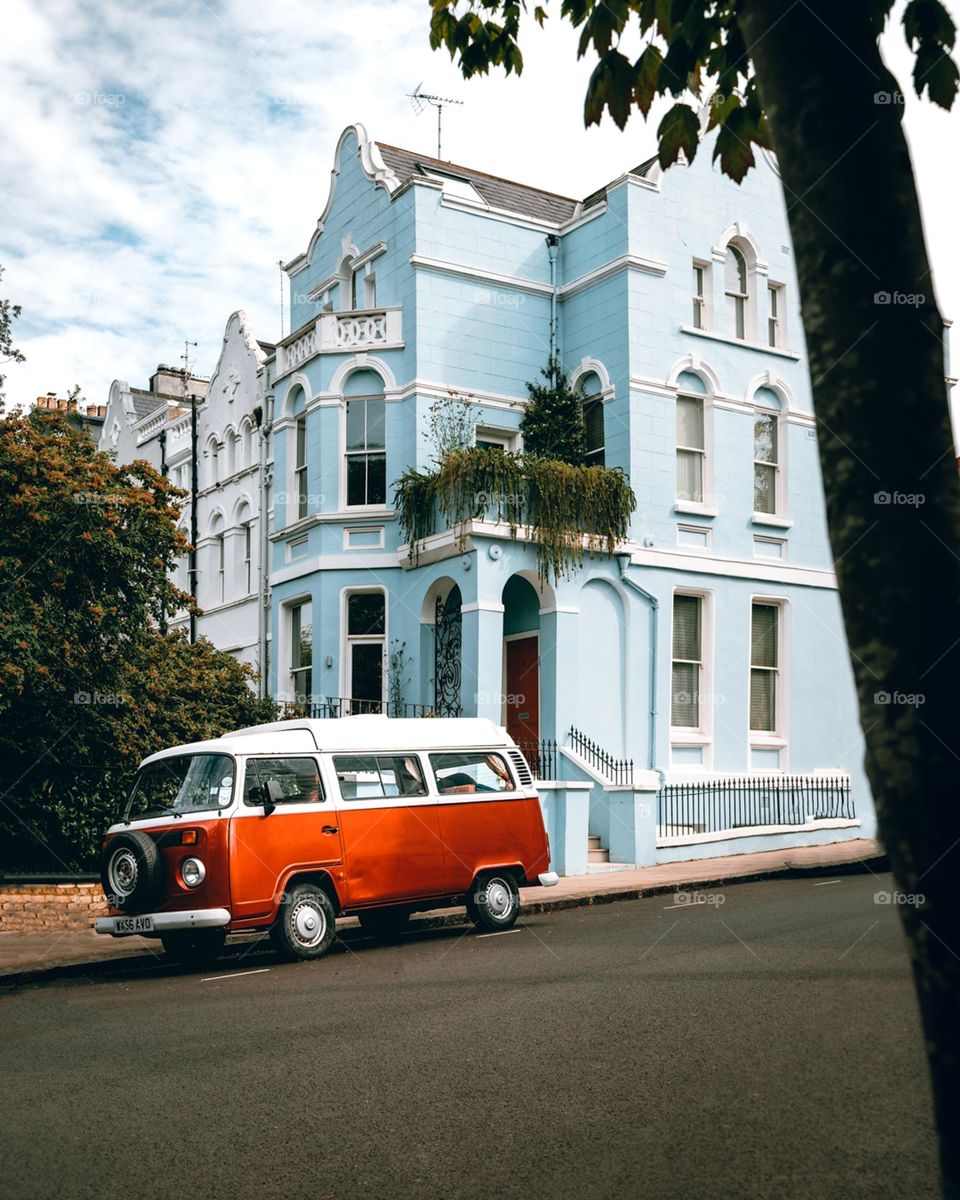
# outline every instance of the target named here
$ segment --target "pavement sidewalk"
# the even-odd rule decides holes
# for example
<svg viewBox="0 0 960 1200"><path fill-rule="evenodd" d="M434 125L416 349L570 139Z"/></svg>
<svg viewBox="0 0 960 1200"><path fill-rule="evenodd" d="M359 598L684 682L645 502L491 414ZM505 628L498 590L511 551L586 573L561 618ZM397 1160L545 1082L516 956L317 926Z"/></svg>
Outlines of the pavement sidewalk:
<svg viewBox="0 0 960 1200"><path fill-rule="evenodd" d="M855 870L881 871L887 869L880 847L873 840L859 839L826 845L750 853L636 869L599 870L585 875L562 878L556 887L522 889L522 913L540 913L581 906L635 899L660 893L727 884L806 872L835 872ZM152 944L141 938L115 939L95 934L92 930L37 934L9 932L0 934L0 986L28 982L59 974L78 974L85 967L127 958L142 959L156 956ZM419 914L413 919L416 925L433 926L462 923L466 919L462 907ZM357 923L352 917L338 923L346 928Z"/></svg>

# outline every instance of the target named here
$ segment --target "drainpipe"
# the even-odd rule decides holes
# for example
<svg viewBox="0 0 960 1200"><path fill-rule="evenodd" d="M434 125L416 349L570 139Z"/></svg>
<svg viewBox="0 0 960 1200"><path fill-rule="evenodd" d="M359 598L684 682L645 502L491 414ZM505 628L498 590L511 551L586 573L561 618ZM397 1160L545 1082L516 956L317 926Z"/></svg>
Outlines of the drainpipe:
<svg viewBox="0 0 960 1200"><path fill-rule="evenodd" d="M546 238L550 268L551 304L550 331L550 357L559 356L558 317L558 300L557 277L559 242L559 237L555 234L548 234Z"/></svg>
<svg viewBox="0 0 960 1200"><path fill-rule="evenodd" d="M269 440L272 429L274 396L271 392L265 396L266 411L261 410L258 419L260 438L259 506L260 515L259 536L260 545L258 583L258 654L260 675L259 694L264 699L269 695L269 684L267 664L267 582L269 558L269 538L267 500L267 465Z"/></svg>
<svg viewBox="0 0 960 1200"><path fill-rule="evenodd" d="M649 691L650 697L649 720L649 740L648 769L655 770L657 720L657 672L659 599L628 576L630 564L630 554L622 553L616 555L622 582L642 596L651 607L649 668Z"/></svg>

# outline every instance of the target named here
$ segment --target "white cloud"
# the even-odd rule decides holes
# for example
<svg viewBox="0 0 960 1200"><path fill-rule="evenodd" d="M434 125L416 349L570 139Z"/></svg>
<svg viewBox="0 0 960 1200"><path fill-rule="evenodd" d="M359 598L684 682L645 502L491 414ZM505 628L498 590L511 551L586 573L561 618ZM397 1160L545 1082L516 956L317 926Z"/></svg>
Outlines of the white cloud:
<svg viewBox="0 0 960 1200"><path fill-rule="evenodd" d="M198 342L197 369L213 369L229 312L246 308L258 337L272 341L279 333L278 261L303 250L326 199L335 141L344 125L360 119L379 140L435 153L435 114L415 115L407 95L422 79L429 89L465 101L444 111L444 156L579 198L653 153L656 116L647 125L636 115L622 134L609 121L585 132L581 106L591 64L575 62L576 35L555 16L544 33L529 24L523 77L463 80L446 55L429 50L425 0L363 0L357 4L311 0L160 0L135 6L67 0L7 0L0 56L0 101L9 115L0 152L3 222L0 233L3 294L24 305L18 340L29 362L6 367L8 399L16 403L81 382L88 400L102 402L114 376L142 385L158 360L178 363L185 337ZM920 187L941 306L948 315L960 312L960 281L949 146L956 143L957 119L908 98L905 117ZM907 56L898 29L886 39L894 72L907 84Z"/></svg>

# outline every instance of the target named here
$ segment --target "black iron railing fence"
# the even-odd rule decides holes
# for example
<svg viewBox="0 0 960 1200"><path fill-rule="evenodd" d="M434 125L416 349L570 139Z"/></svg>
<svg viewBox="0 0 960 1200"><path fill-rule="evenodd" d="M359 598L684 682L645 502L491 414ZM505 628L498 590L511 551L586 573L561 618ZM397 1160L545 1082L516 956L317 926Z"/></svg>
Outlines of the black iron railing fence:
<svg viewBox="0 0 960 1200"><path fill-rule="evenodd" d="M634 779L634 765L632 759L614 757L575 727L571 727L568 734L570 747L583 758L600 774L615 785L632 787Z"/></svg>
<svg viewBox="0 0 960 1200"><path fill-rule="evenodd" d="M307 701L288 702L281 705L281 719L292 719L306 717L313 719L325 719L353 715L383 714L393 717L419 718L424 717L458 717L463 714L459 705L404 703L399 704L388 701L346 698L329 696Z"/></svg>
<svg viewBox="0 0 960 1200"><path fill-rule="evenodd" d="M517 745L523 754L533 774L535 779L552 781L557 779L557 741L550 739L517 739Z"/></svg>
<svg viewBox="0 0 960 1200"><path fill-rule="evenodd" d="M658 792L657 822L658 836L665 837L714 832L739 828L805 824L812 820L835 818L855 819L855 810L849 777L841 775L786 775L773 777L747 776L667 785Z"/></svg>

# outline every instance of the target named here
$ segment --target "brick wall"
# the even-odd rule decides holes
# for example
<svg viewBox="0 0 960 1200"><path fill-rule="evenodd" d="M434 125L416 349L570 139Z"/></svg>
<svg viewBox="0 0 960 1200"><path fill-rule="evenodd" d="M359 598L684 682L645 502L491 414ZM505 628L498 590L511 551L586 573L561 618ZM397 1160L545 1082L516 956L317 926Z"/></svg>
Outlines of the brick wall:
<svg viewBox="0 0 960 1200"><path fill-rule="evenodd" d="M73 930L90 929L95 918L108 914L108 908L99 883L63 884L0 884L0 932L43 932L51 930Z"/></svg>

